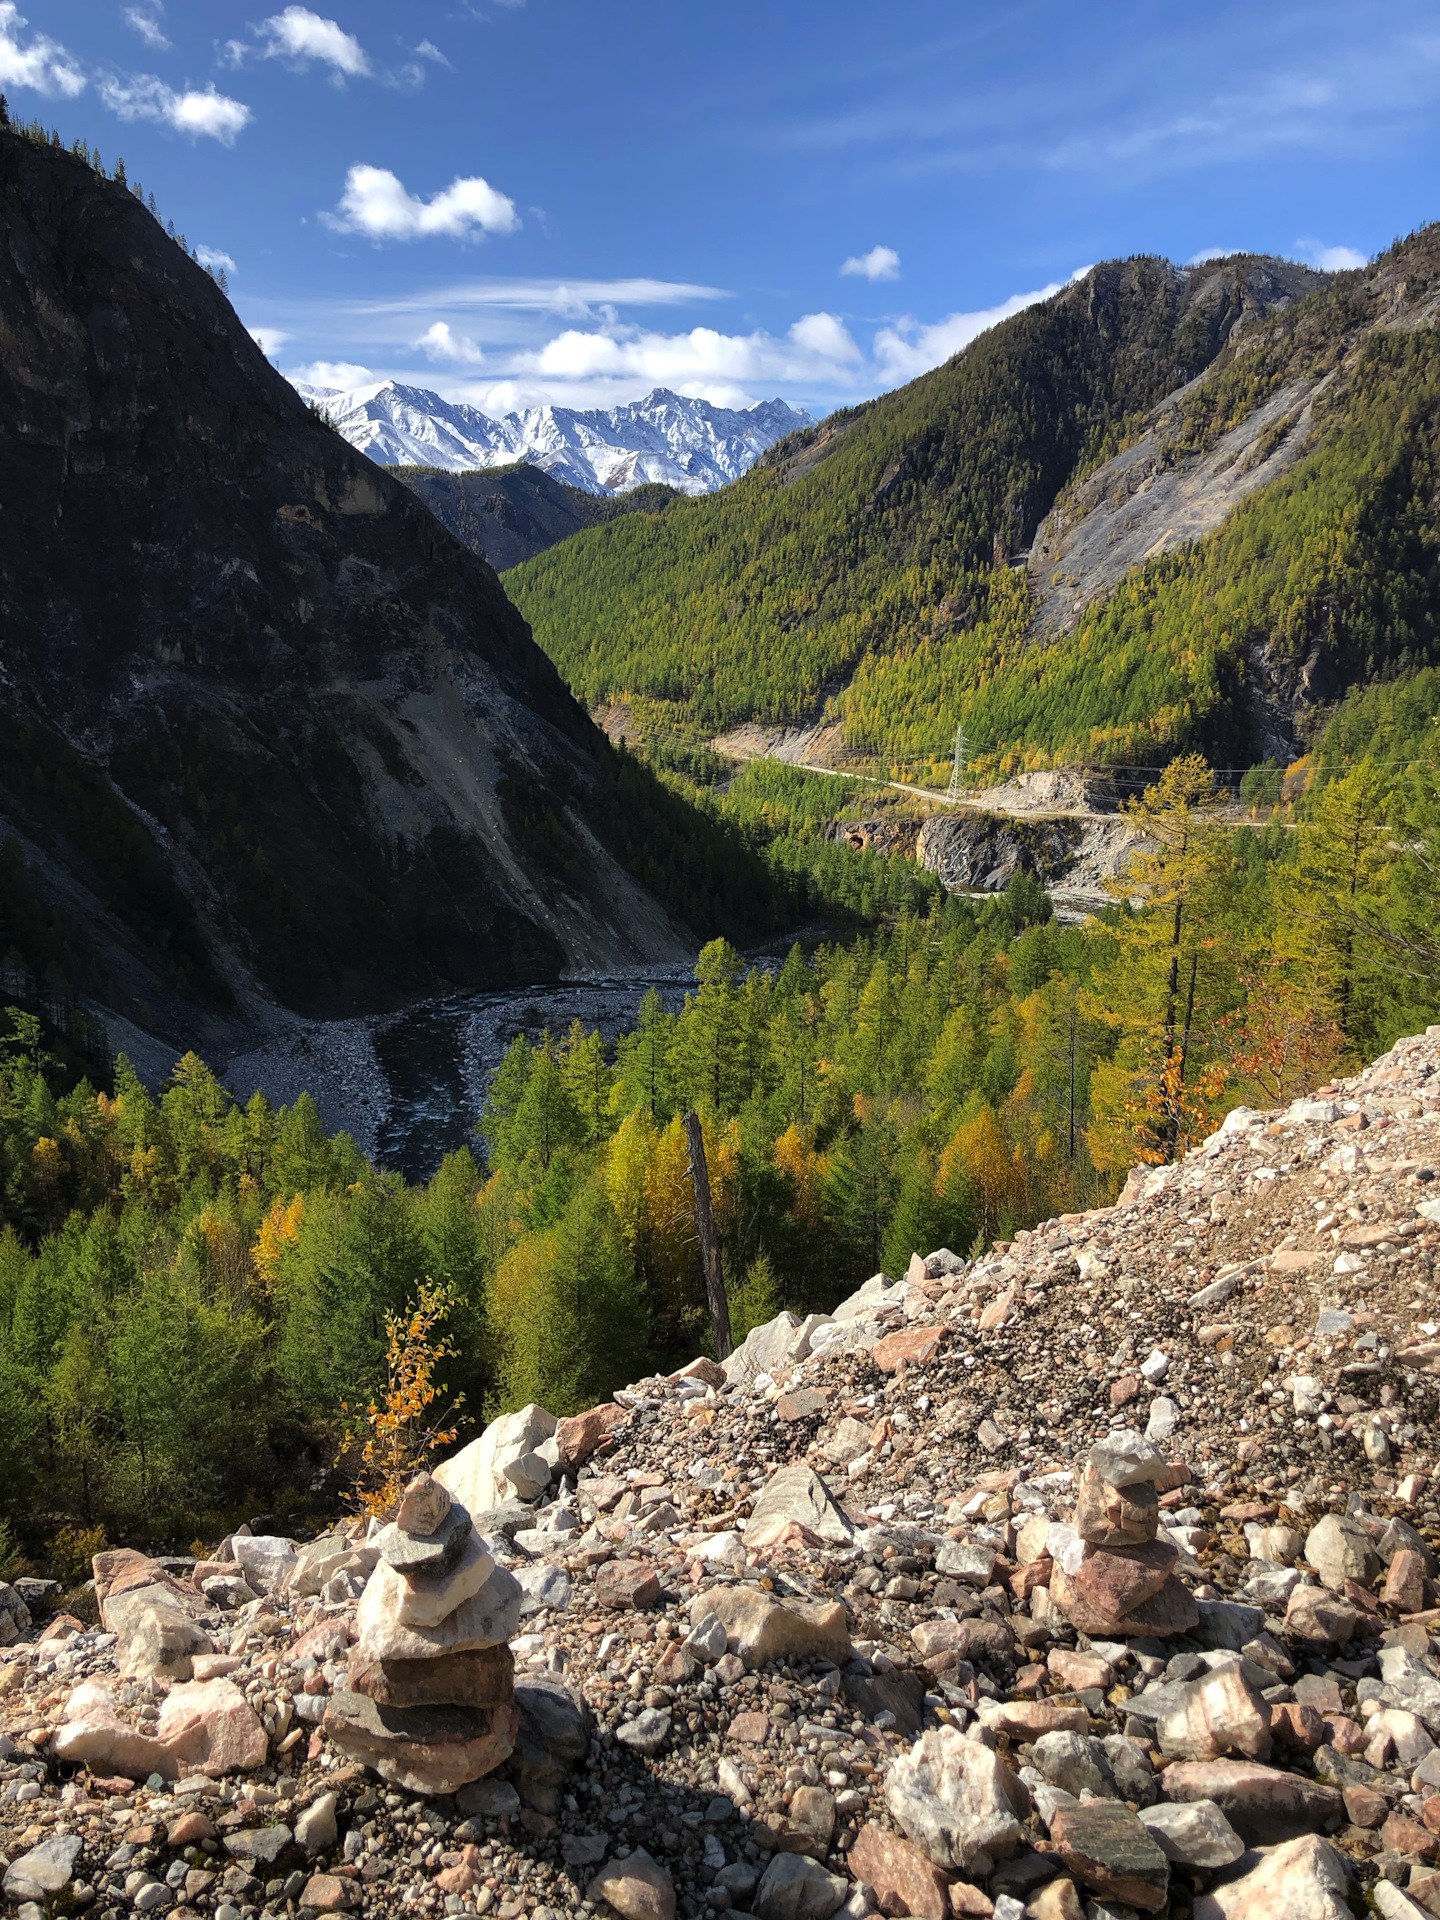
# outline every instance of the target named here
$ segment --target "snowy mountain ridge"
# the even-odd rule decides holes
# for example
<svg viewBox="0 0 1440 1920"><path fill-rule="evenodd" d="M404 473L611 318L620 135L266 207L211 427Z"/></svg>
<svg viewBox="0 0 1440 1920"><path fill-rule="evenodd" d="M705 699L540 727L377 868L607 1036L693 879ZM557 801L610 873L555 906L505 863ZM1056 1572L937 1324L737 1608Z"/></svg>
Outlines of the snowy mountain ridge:
<svg viewBox="0 0 1440 1920"><path fill-rule="evenodd" d="M623 492L656 481L693 495L710 492L741 476L770 447L787 434L814 423L810 415L775 398L744 409L726 409L658 387L644 399L610 408L581 411L551 405L513 412L498 420L464 403L448 401L435 392L389 380L340 391L295 383L300 394L319 403L345 440L381 465L427 465L453 471L492 467L522 460L573 486L595 494Z"/></svg>

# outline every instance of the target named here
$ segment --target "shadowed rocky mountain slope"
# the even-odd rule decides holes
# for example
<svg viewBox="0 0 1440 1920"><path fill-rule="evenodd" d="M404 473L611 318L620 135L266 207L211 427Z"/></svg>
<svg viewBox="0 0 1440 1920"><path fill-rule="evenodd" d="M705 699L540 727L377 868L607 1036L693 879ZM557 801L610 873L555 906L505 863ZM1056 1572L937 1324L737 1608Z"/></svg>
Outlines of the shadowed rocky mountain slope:
<svg viewBox="0 0 1440 1920"><path fill-rule="evenodd" d="M445 527L498 571L515 566L576 533L633 511L659 512L680 496L667 485L646 484L619 495L594 494L555 479L539 467L522 462L506 467L457 472L425 466L397 466L389 470L412 489Z"/></svg>
<svg viewBox="0 0 1440 1920"><path fill-rule="evenodd" d="M970 1261L941 1248L802 1323L788 1313L756 1329L723 1365L704 1357L562 1421L536 1405L505 1416L407 1491L392 1524L347 1522L306 1544L241 1528L205 1560L103 1551L67 1616L52 1582L0 1588L0 1855L20 1920L55 1910L212 1916L338 1912L689 1920L859 1920L875 1911L934 1920L1182 1919L1433 1920L1440 1916L1436 1253L1439 1248L1440 1028L1274 1114L1239 1110L1179 1165L1136 1169L1116 1207L1054 1219Z"/></svg>
<svg viewBox="0 0 1440 1920"><path fill-rule="evenodd" d="M446 990L552 977L564 968L671 957L684 936L601 842L622 843L614 757L563 686L486 564L448 535L407 488L351 449L269 365L219 290L127 189L59 149L0 132L0 328L0 819L23 845L34 888L65 933L76 983L97 1001L172 1039L214 1044L214 1030L269 995L308 1014L351 1014Z"/></svg>

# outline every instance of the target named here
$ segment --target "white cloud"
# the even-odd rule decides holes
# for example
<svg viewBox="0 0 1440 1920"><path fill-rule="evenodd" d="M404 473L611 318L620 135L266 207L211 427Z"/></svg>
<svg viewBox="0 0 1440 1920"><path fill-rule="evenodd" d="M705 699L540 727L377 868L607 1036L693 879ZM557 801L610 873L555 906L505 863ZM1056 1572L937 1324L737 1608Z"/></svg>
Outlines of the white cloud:
<svg viewBox="0 0 1440 1920"><path fill-rule="evenodd" d="M212 83L205 88L177 92L153 75L137 75L124 80L109 75L98 82L101 100L124 121L152 120L194 137L212 137L228 147L253 117L248 106L218 92Z"/></svg>
<svg viewBox="0 0 1440 1920"><path fill-rule="evenodd" d="M938 322L926 326L908 318L878 332L874 342L874 358L891 384L905 381L944 363L993 325L1063 290L1064 283L1055 282L1032 292L1014 295L990 309L953 314Z"/></svg>
<svg viewBox="0 0 1440 1920"><path fill-rule="evenodd" d="M267 357L273 358L292 336L284 330L262 326L258 326L248 329L252 338Z"/></svg>
<svg viewBox="0 0 1440 1920"><path fill-rule="evenodd" d="M336 390L345 390L372 383L376 377L370 368L356 363L323 359L286 370L286 377L302 384Z"/></svg>
<svg viewBox="0 0 1440 1920"><path fill-rule="evenodd" d="M262 58L283 58L303 65L315 60L331 67L336 80L371 76L371 62L356 37L344 31L335 20L323 17L303 6L291 5L260 23L254 30L258 38L257 50ZM232 57L244 55L242 43L231 42Z"/></svg>
<svg viewBox="0 0 1440 1920"><path fill-rule="evenodd" d="M160 25L160 18L164 10L160 0L146 0L145 4L133 5L125 8L122 16L126 24L141 36L149 46L159 51L168 50L171 44Z"/></svg>
<svg viewBox="0 0 1440 1920"><path fill-rule="evenodd" d="M877 245L863 255L846 258L840 269L841 275L861 277L873 282L899 278L900 257L894 249L883 245Z"/></svg>
<svg viewBox="0 0 1440 1920"><path fill-rule="evenodd" d="M1363 269L1369 264L1367 256L1351 247L1343 245L1327 245L1316 239L1300 239L1295 242L1297 251L1312 265L1325 272L1338 272Z"/></svg>
<svg viewBox="0 0 1440 1920"><path fill-rule="evenodd" d="M498 309L582 318L612 318L619 308L685 305L727 297L724 288L643 278L583 281L522 280L487 277L392 299L362 303L354 311L372 315L421 313L440 309Z"/></svg>
<svg viewBox="0 0 1440 1920"><path fill-rule="evenodd" d="M477 366L483 363L484 355L478 344L471 337L455 334L447 322L437 320L412 344L434 362Z"/></svg>
<svg viewBox="0 0 1440 1920"><path fill-rule="evenodd" d="M416 56L442 66L449 68L452 63L430 40L424 39L413 50Z"/></svg>
<svg viewBox="0 0 1440 1920"><path fill-rule="evenodd" d="M40 33L33 34L23 46L17 36L28 23L12 0L0 0L0 86L31 88L42 94L73 98L83 91L86 83L84 75L72 57L63 46Z"/></svg>
<svg viewBox="0 0 1440 1920"><path fill-rule="evenodd" d="M513 201L478 176L458 178L427 202L409 194L397 176L389 170L366 165L350 167L338 215L324 214L322 218L337 231L361 233L375 239L408 240L439 236L466 238L478 233L508 233L521 225Z"/></svg>
<svg viewBox="0 0 1440 1920"><path fill-rule="evenodd" d="M719 383L732 392L749 383L844 379L852 375L864 356L842 324L831 315L822 313L801 317L782 338L763 332L732 336L704 326L674 335L625 328L606 332L562 331L536 352L515 356L515 370L563 381L621 379L647 386L664 385L695 393L698 383Z"/></svg>
<svg viewBox="0 0 1440 1920"><path fill-rule="evenodd" d="M236 272L236 262L227 252L201 244L196 250L196 257L201 267L222 269L228 273Z"/></svg>

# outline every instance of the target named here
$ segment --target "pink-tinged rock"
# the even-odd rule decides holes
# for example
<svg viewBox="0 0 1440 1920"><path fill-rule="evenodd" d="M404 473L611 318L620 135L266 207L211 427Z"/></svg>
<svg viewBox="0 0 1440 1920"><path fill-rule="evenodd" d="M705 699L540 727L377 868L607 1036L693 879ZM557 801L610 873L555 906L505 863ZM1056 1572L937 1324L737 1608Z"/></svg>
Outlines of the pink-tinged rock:
<svg viewBox="0 0 1440 1920"><path fill-rule="evenodd" d="M666 1686L682 1684L693 1678L699 1664L694 1655L679 1641L669 1642L652 1669L652 1678L656 1684Z"/></svg>
<svg viewBox="0 0 1440 1920"><path fill-rule="evenodd" d="M446 1868L434 1877L436 1886L442 1893L463 1895L474 1890L482 1881L485 1870L478 1847L467 1843L462 1850L461 1860L453 1866Z"/></svg>
<svg viewBox="0 0 1440 1920"><path fill-rule="evenodd" d="M1117 1619L1129 1614L1161 1591L1177 1562L1178 1550L1172 1543L1157 1539L1132 1547L1088 1548L1077 1572L1073 1576L1076 1593L1095 1613Z"/></svg>
<svg viewBox="0 0 1440 1920"><path fill-rule="evenodd" d="M1089 1715L1083 1706L1062 1704L1054 1699L1039 1699L1030 1701L984 1702L980 1709L980 1718L994 1732L1019 1740L1029 1741L1048 1733L1062 1731L1085 1733L1090 1731Z"/></svg>
<svg viewBox="0 0 1440 1920"><path fill-rule="evenodd" d="M761 1711L749 1710L734 1715L730 1723L729 1739L743 1745L762 1745L768 1737L770 1726L769 1717Z"/></svg>
<svg viewBox="0 0 1440 1920"><path fill-rule="evenodd" d="M627 1423L629 1416L617 1403L602 1404L560 1421L555 1436L559 1449L561 1465L568 1470L584 1464L602 1447L608 1438Z"/></svg>
<svg viewBox="0 0 1440 1920"><path fill-rule="evenodd" d="M611 1861L589 1883L587 1894L591 1901L604 1901L626 1920L674 1920L676 1905L674 1886L670 1874L643 1849L637 1848L625 1858Z"/></svg>
<svg viewBox="0 0 1440 1920"><path fill-rule="evenodd" d="M1424 1825L1399 1812L1391 1812L1379 1833L1383 1852L1397 1853L1407 1858L1433 1863L1436 1857L1437 1845L1436 1835Z"/></svg>
<svg viewBox="0 0 1440 1920"><path fill-rule="evenodd" d="M1324 1743L1328 1731L1325 1720L1316 1707L1296 1702L1284 1702L1273 1705L1270 1710L1272 1740L1280 1747L1296 1752L1313 1753Z"/></svg>
<svg viewBox="0 0 1440 1920"><path fill-rule="evenodd" d="M912 1641L923 1658L942 1653L951 1653L963 1658L968 1650L971 1634L971 1622L938 1619L919 1622L911 1631Z"/></svg>
<svg viewBox="0 0 1440 1920"><path fill-rule="evenodd" d="M945 1920L953 1910L948 1896L946 1875L915 1845L873 1822L863 1826L846 1860L854 1879L873 1888L882 1912L908 1914L923 1920Z"/></svg>
<svg viewBox="0 0 1440 1920"><path fill-rule="evenodd" d="M118 1717L109 1691L100 1681L84 1681L70 1696L63 1725L51 1736L47 1752L55 1758L73 1764L86 1764L95 1774L114 1774L141 1780L156 1772L169 1781L179 1777L182 1770L172 1749L163 1740L141 1733Z"/></svg>
<svg viewBox="0 0 1440 1920"><path fill-rule="evenodd" d="M190 1769L217 1778L230 1771L250 1771L264 1764L269 1743L263 1726L241 1690L228 1677L174 1686L162 1704L156 1725L157 1734Z"/></svg>
<svg viewBox="0 0 1440 1920"><path fill-rule="evenodd" d="M1155 1539L1159 1513L1158 1496L1153 1485L1146 1481L1138 1481L1122 1490L1105 1482L1093 1464L1087 1463L1082 1471L1077 1490L1077 1503L1073 1526L1081 1538L1093 1545L1111 1547L1136 1546Z"/></svg>
<svg viewBox="0 0 1440 1920"><path fill-rule="evenodd" d="M1067 1876L1062 1875L1048 1883L1030 1898L1025 1907L1025 1920L1084 1920L1085 1910L1074 1882Z"/></svg>
<svg viewBox="0 0 1440 1920"><path fill-rule="evenodd" d="M669 1377L675 1380L696 1379L718 1391L728 1383L723 1365L704 1355L697 1357Z"/></svg>
<svg viewBox="0 0 1440 1920"><path fill-rule="evenodd" d="M1323 1258L1320 1252L1294 1249L1276 1251L1270 1258L1270 1270L1277 1272L1292 1272L1305 1271Z"/></svg>
<svg viewBox="0 0 1440 1920"><path fill-rule="evenodd" d="M450 1493L427 1471L414 1476L403 1492L394 1523L402 1532L427 1539L438 1530L449 1514L452 1502Z"/></svg>
<svg viewBox="0 0 1440 1920"><path fill-rule="evenodd" d="M1030 1810L1028 1792L999 1756L977 1742L967 1740L951 1725L925 1732L910 1750L894 1759L884 1788L889 1812L936 1866L980 1878L989 1873L997 1861L1011 1858L1027 1839L1021 1820Z"/></svg>
<svg viewBox="0 0 1440 1920"><path fill-rule="evenodd" d="M1257 1689L1249 1683L1238 1661L1189 1684L1174 1706L1158 1715L1157 1734L1162 1753L1184 1760L1207 1760L1238 1752L1252 1759L1267 1759L1271 1749L1270 1708Z"/></svg>
<svg viewBox="0 0 1440 1920"><path fill-rule="evenodd" d="M981 1888L964 1881L955 1881L949 1888L950 1912L959 1920L990 1920L994 1912L994 1904Z"/></svg>
<svg viewBox="0 0 1440 1920"><path fill-rule="evenodd" d="M337 1912L360 1908L363 1902L362 1889L358 1883L348 1878L330 1874L316 1874L311 1876L301 1892L299 1904L319 1912Z"/></svg>
<svg viewBox="0 0 1440 1920"><path fill-rule="evenodd" d="M1214 1800L1241 1836L1254 1845L1270 1845L1315 1831L1343 1818L1344 1802L1340 1792L1304 1776L1279 1770L1248 1760L1220 1759L1177 1762L1164 1771L1164 1786L1167 1797L1177 1801Z"/></svg>
<svg viewBox="0 0 1440 1920"><path fill-rule="evenodd" d="M1198 1609L1190 1592L1174 1574L1168 1577L1158 1592L1124 1615L1108 1615L1089 1605L1058 1561L1052 1572L1049 1589L1052 1602L1078 1630L1094 1637L1107 1638L1147 1635L1166 1637L1192 1631L1199 1619Z"/></svg>
<svg viewBox="0 0 1440 1920"><path fill-rule="evenodd" d="M490 1773L511 1756L519 1724L519 1713L512 1704L480 1710L445 1706L401 1709L382 1706L359 1694L344 1689L332 1695L322 1726L333 1746L376 1771L384 1779L413 1793L447 1794Z"/></svg>
<svg viewBox="0 0 1440 1920"><path fill-rule="evenodd" d="M1073 1690L1096 1688L1106 1692L1114 1684L1115 1676L1113 1665L1097 1655L1074 1652L1057 1646L1048 1654L1048 1669L1051 1676L1063 1686Z"/></svg>
<svg viewBox="0 0 1440 1920"><path fill-rule="evenodd" d="M1126 1373L1115 1380L1110 1387L1110 1403L1113 1410L1117 1410L1128 1404L1138 1397L1143 1387L1143 1381L1137 1373Z"/></svg>
<svg viewBox="0 0 1440 1920"><path fill-rule="evenodd" d="M1381 1598L1385 1604L1405 1613L1421 1611L1425 1604L1425 1565L1421 1555L1407 1547L1396 1552L1388 1568Z"/></svg>
<svg viewBox="0 0 1440 1920"><path fill-rule="evenodd" d="M1292 1591L1287 1607L1284 1626L1288 1635L1319 1645L1344 1645L1362 1628L1365 1616L1353 1605L1323 1587L1300 1585Z"/></svg>
<svg viewBox="0 0 1440 1920"><path fill-rule="evenodd" d="M1250 1873L1222 1885L1195 1901L1194 1920L1349 1920L1350 1910L1346 1899L1350 1874L1340 1853L1313 1833L1274 1847Z"/></svg>
<svg viewBox="0 0 1440 1920"><path fill-rule="evenodd" d="M1050 1819L1050 1836L1055 1852L1081 1884L1101 1898L1153 1913L1168 1902L1169 1861L1154 1837L1130 1809L1118 1801L1099 1799L1082 1805L1058 1807Z"/></svg>
<svg viewBox="0 0 1440 1920"><path fill-rule="evenodd" d="M1369 1744L1370 1737L1367 1731L1351 1718L1342 1714L1331 1713L1323 1715L1329 1742L1340 1755L1347 1757L1356 1757L1364 1754Z"/></svg>
<svg viewBox="0 0 1440 1920"><path fill-rule="evenodd" d="M623 1559L602 1563L596 1574L596 1600L602 1606L617 1609L642 1610L654 1605L659 1598L660 1586L659 1576L653 1566L644 1561Z"/></svg>
<svg viewBox="0 0 1440 1920"><path fill-rule="evenodd" d="M934 1358L941 1345L945 1330L932 1325L910 1327L885 1336L872 1350L871 1356L877 1367L888 1374L908 1365L924 1365Z"/></svg>
<svg viewBox="0 0 1440 1920"><path fill-rule="evenodd" d="M166 1842L171 1848L178 1849L197 1845L202 1841L216 1838L216 1830L212 1822L204 1812L196 1810L184 1814L169 1824L166 1831Z"/></svg>
<svg viewBox="0 0 1440 1920"><path fill-rule="evenodd" d="M1363 1830L1379 1829L1389 1815L1389 1804L1377 1791L1357 1783L1343 1788L1343 1796L1346 1813L1351 1824Z"/></svg>
<svg viewBox="0 0 1440 1920"><path fill-rule="evenodd" d="M241 1667L240 1658L227 1654L212 1653L192 1655L192 1678L199 1683L229 1677Z"/></svg>

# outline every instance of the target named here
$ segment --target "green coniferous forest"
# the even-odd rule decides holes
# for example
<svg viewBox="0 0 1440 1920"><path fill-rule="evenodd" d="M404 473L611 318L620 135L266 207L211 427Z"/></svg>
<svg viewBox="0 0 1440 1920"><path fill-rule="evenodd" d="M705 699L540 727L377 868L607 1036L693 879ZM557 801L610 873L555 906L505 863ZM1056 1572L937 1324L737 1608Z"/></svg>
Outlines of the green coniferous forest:
<svg viewBox="0 0 1440 1920"><path fill-rule="evenodd" d="M1061 638L1036 634L1034 593L1024 571L1004 565L1062 493L1141 432L1151 406L1213 357L1202 314L1177 304L1158 261L1118 265L995 328L946 366L783 447L723 494L624 519L580 535L507 574L507 586L577 693L590 704L633 695L660 706L674 732L699 738L743 720L843 719L847 745L885 767L942 775L955 714L963 711L981 773L1072 762L1155 765L1190 748L1242 767L1258 756L1247 690L1261 662L1283 682L1314 656L1312 700L1432 661L1440 590L1436 477L1440 358L1433 327L1380 323L1398 307L1418 315L1440 281L1440 231L1433 227L1241 332L1163 425L1164 459L1183 463L1295 380L1318 381L1308 452L1280 478L1251 494L1210 537L1139 567Z"/></svg>
<svg viewBox="0 0 1440 1920"><path fill-rule="evenodd" d="M1237 1099L1272 1106L1435 1018L1440 904L1440 704L1434 674L1348 703L1318 747L1308 790L1245 821L1198 757L1175 761L1131 807L1145 836L1111 910L1082 927L1056 925L1046 894L1024 873L988 902L931 895L877 913L869 930L764 970L718 939L699 954L694 991L677 1015L649 995L616 1045L585 1029L514 1042L494 1080L481 1136L420 1187L375 1168L345 1136L327 1139L308 1097L276 1113L259 1094L241 1108L194 1055L152 1096L122 1061L104 1088L52 1052L37 1017L10 1009L0 1042L0 1507L9 1553L107 1537L189 1540L251 1510L289 1514L325 1493L351 1410L384 1386L387 1315L403 1313L427 1282L445 1290L449 1389L464 1396L460 1426L534 1398L563 1413L591 1403L652 1366L680 1363L709 1342L680 1114L701 1113L737 1338L782 1307L826 1309L872 1272L939 1243L967 1253L1059 1211L1107 1202L1132 1163L1183 1153ZM835 806L834 784L785 769L755 768L747 807L794 829Z"/></svg>

